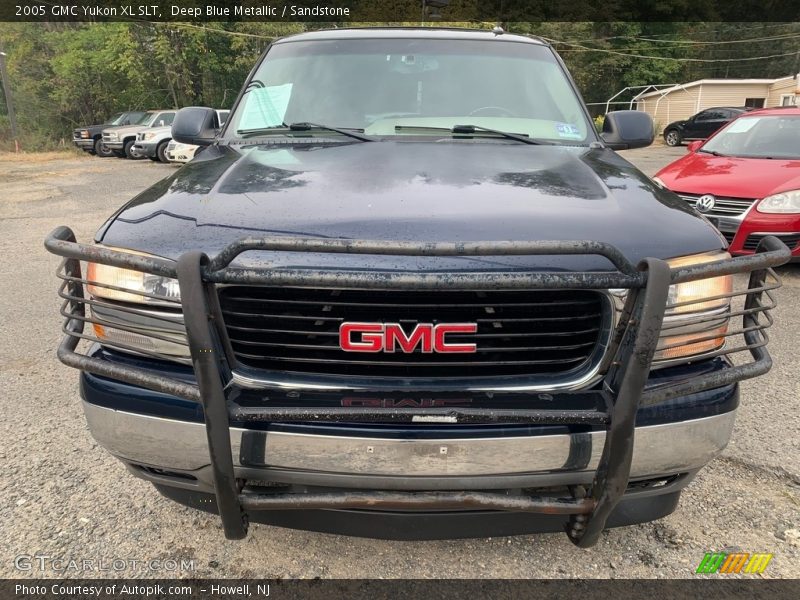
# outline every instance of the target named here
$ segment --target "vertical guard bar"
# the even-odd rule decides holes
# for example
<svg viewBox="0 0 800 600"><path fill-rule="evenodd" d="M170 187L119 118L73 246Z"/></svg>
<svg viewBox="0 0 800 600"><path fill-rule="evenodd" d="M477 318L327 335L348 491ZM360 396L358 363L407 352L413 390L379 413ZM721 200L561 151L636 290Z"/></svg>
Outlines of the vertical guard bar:
<svg viewBox="0 0 800 600"><path fill-rule="evenodd" d="M184 253L178 260L177 271L185 326L205 419L205 424L218 510L221 518L226 539L244 539L248 528L247 518L239 501L239 492L233 468L228 410L220 376L218 351L211 332L210 313L206 286L202 279L201 268L208 259L206 255L198 251Z"/></svg>
<svg viewBox="0 0 800 600"><path fill-rule="evenodd" d="M751 271L748 283L748 290L762 290L763 291L752 292L748 291L745 297L745 302L744 307L745 311L751 311L760 306L768 271L767 268ZM743 328L759 325L759 316L758 312L746 312L743 316ZM758 255L767 251L772 242L766 239L771 236L765 236L759 243L754 254ZM757 333L754 331L749 333Z"/></svg>
<svg viewBox="0 0 800 600"><path fill-rule="evenodd" d="M70 295L77 300L68 300L70 308L69 314L81 317L85 316L86 312L85 303L83 302L84 296L83 286L80 282L82 277L80 260L75 258L64 258L64 271L66 276L70 278L66 283ZM67 230L64 234L64 241L74 243L77 241L74 234L71 230ZM76 324L77 332L79 333L83 332L85 323L79 319L71 319L71 321L80 321Z"/></svg>
<svg viewBox="0 0 800 600"><path fill-rule="evenodd" d="M664 260L648 258L639 266L648 270L647 286L642 290L638 290L632 306L631 320L620 343L619 351L615 359L615 367L623 369L614 373L613 384L619 382L617 395L611 414L611 419L600 461L592 485L592 493L597 505L588 517L574 516L566 529L571 540L580 547L589 547L595 545L605 527L606 521L626 490L632 461L636 415L643 389L649 375L650 365L657 346L667 301L670 282L670 268Z"/></svg>

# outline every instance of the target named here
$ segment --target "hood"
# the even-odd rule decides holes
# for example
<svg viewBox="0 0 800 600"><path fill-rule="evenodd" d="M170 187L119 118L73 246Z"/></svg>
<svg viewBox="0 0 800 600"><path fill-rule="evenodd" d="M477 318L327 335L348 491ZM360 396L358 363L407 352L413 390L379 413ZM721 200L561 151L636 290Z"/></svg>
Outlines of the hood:
<svg viewBox="0 0 800 600"><path fill-rule="evenodd" d="M792 160L715 156L705 152L690 153L659 171L657 175L669 189L679 193L696 194L711 194L724 197L761 198L776 193L800 188L800 160Z"/></svg>
<svg viewBox="0 0 800 600"><path fill-rule="evenodd" d="M171 126L160 126L158 127L152 127L140 128L137 133L148 133L155 134L147 142L153 142L157 140L161 140L171 137Z"/></svg>
<svg viewBox="0 0 800 600"><path fill-rule="evenodd" d="M151 128L150 126L142 125L124 125L120 126L105 127L102 132L115 132L121 136L124 135L134 135L140 131Z"/></svg>
<svg viewBox="0 0 800 600"><path fill-rule="evenodd" d="M243 236L285 235L330 238L426 241L593 240L614 244L634 263L647 256L666 258L724 247L719 235L675 195L662 189L613 151L600 148L525 145L483 140L472 142L389 141L370 143L290 144L282 143L249 147L211 146L191 162L126 204L97 234L108 245L139 250L174 259L189 249L201 249L211 257L232 241ZM343 257L271 257L267 260L341 264ZM531 258L512 257L491 263L504 268ZM537 257L538 263L557 266L563 263L548 257ZM264 253L248 253L240 258L244 262ZM587 257L577 257L581 268L587 268ZM606 260L598 258L600 270L609 268ZM383 261L372 256L370 267ZM425 268L421 259L415 267Z"/></svg>

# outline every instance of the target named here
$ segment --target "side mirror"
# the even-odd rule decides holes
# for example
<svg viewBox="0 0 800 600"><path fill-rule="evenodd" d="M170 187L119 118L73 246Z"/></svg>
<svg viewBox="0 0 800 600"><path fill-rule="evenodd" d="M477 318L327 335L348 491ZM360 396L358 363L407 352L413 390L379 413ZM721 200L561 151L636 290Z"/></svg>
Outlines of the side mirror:
<svg viewBox="0 0 800 600"><path fill-rule="evenodd" d="M652 117L645 112L633 110L621 110L608 113L605 117L601 137L607 146L615 150L621 150L645 147L651 145L654 139L654 127Z"/></svg>
<svg viewBox="0 0 800 600"><path fill-rule="evenodd" d="M691 141L687 146L687 149L688 153L696 153L702 145L704 142L701 140Z"/></svg>
<svg viewBox="0 0 800 600"><path fill-rule="evenodd" d="M204 107L186 107L177 111L171 129L172 139L178 142L194 145L205 146L212 144L218 132L216 125L217 121L215 109Z"/></svg>

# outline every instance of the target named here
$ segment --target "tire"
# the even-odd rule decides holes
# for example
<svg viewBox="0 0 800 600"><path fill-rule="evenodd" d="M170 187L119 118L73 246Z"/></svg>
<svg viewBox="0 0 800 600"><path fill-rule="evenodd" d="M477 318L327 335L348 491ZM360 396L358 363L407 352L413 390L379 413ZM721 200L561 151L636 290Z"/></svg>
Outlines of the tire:
<svg viewBox="0 0 800 600"><path fill-rule="evenodd" d="M674 129L672 129L665 132L664 137L665 142L667 146L673 147L681 145L682 141L682 137L678 131Z"/></svg>
<svg viewBox="0 0 800 600"><path fill-rule="evenodd" d="M135 140L127 140L124 145L124 153L126 157L132 160L138 160L144 158L133 153L133 147L135 143Z"/></svg>
<svg viewBox="0 0 800 600"><path fill-rule="evenodd" d="M94 143L94 152L96 156L103 157L109 157L113 155L112 151L105 146L102 142L102 138L97 138Z"/></svg>
<svg viewBox="0 0 800 600"><path fill-rule="evenodd" d="M168 163L169 161L166 155L166 150L169 140L161 142L157 147L156 154L157 160L163 163Z"/></svg>

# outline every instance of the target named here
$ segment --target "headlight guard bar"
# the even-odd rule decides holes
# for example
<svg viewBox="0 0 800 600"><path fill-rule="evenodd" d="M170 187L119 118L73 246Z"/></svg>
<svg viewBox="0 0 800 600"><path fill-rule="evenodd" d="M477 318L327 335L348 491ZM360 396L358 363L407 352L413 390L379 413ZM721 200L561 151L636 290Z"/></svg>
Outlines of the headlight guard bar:
<svg viewBox="0 0 800 600"><path fill-rule="evenodd" d="M240 239L212 258L193 250L175 261L78 243L70 228L58 227L45 240L46 250L63 258L60 269L65 335L56 353L61 361L74 368L202 403L218 507L226 537L236 539L247 535L247 510L380 507L479 508L570 515L566 530L573 543L586 548L597 542L608 517L627 489L632 455L636 412L640 406L723 386L765 373L771 366L765 329L772 323L767 311L775 304L771 291L780 285L771 269L788 261L792 253L774 236L763 237L754 255L671 269L664 260L649 258L635 266L613 245L590 241L430 243L273 237ZM567 403L562 409L314 407L242 407L226 398L225 387L230 379L230 352L216 297L216 283L333 287L354 286L364 289L629 289L627 297L604 361L604 378L597 391L566 393ZM417 417L450 419L454 422L593 423L607 427L605 444L591 488L575 487L570 498L466 492L379 492L304 494L255 493L244 491L234 472L229 429L230 420L270 422L305 421L410 421ZM76 352L87 322L86 307L94 301L85 295L80 261L93 262L178 279L183 317L196 383L172 379L141 368L118 364ZM743 304L741 334L753 361L664 386L645 387L667 307L668 288L673 284L738 273L751 273ZM599 272L407 272L250 268L231 264L241 254L250 250L407 256L596 255L606 257L615 270ZM767 314L767 324L758 321L761 313ZM762 304L764 294L772 303Z"/></svg>

